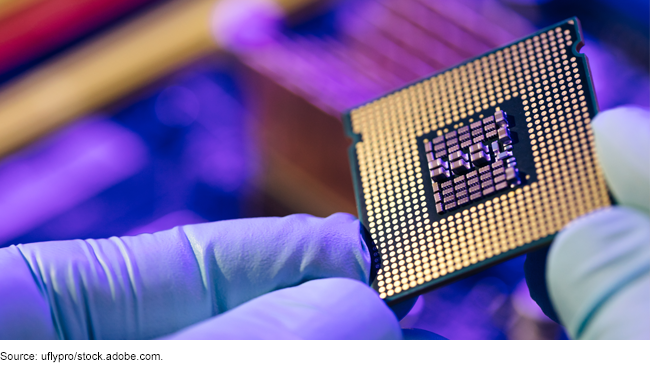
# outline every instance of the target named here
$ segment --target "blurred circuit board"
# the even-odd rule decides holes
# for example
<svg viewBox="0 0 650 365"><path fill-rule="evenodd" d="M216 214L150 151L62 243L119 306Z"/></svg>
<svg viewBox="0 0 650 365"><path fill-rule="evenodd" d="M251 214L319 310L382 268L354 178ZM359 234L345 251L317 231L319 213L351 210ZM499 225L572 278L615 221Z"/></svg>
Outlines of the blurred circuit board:
<svg viewBox="0 0 650 365"><path fill-rule="evenodd" d="M359 215L372 241L374 287L387 302L399 302L549 243L563 226L580 215L611 204L604 178L597 164L590 124L598 109L586 56L579 53L583 40L578 19L572 18L353 109L344 115L344 123L353 141L350 156Z"/></svg>

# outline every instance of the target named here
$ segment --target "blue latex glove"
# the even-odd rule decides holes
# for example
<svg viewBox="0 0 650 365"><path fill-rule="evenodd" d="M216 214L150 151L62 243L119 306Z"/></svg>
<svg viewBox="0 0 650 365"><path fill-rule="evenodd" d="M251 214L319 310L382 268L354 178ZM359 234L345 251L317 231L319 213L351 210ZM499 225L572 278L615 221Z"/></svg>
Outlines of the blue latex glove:
<svg viewBox="0 0 650 365"><path fill-rule="evenodd" d="M148 339L162 337L181 339L267 338L280 339L398 339L402 337L397 318L371 288L367 286L370 259L367 248L360 237L358 221L346 214L336 214L324 219L303 215L275 218L244 219L178 227L168 231L131 237L34 243L0 249L0 339Z"/></svg>
<svg viewBox="0 0 650 365"><path fill-rule="evenodd" d="M544 250L529 255L526 262L526 276L532 296L548 316L564 324L570 337L576 339L650 339L650 114L645 110L627 107L600 113L593 121L597 155L609 186L618 205L591 213L572 222L560 232L548 251L548 258Z"/></svg>

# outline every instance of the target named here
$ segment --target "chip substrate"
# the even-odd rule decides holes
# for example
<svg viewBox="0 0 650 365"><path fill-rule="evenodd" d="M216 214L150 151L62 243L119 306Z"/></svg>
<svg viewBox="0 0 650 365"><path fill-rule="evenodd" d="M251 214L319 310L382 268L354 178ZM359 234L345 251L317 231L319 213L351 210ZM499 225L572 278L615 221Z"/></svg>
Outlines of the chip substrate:
<svg viewBox="0 0 650 365"><path fill-rule="evenodd" d="M578 19L572 18L355 108L344 115L345 126L353 141L349 152L360 219L366 229L372 257L372 285L389 304L405 300L551 242L557 232L570 221L586 213L612 204L602 172L596 159L593 136L590 124L598 109L587 60L579 51L584 42Z"/></svg>

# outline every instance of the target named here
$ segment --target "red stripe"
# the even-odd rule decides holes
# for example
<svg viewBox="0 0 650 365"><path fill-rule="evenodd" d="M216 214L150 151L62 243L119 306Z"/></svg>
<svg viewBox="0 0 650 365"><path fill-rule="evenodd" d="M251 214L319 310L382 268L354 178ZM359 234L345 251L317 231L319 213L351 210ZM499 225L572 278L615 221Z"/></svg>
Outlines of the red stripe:
<svg viewBox="0 0 650 365"><path fill-rule="evenodd" d="M23 63L31 60L57 48L133 10L142 4L156 0L44 0L24 9L0 22L0 73L4 72Z"/></svg>

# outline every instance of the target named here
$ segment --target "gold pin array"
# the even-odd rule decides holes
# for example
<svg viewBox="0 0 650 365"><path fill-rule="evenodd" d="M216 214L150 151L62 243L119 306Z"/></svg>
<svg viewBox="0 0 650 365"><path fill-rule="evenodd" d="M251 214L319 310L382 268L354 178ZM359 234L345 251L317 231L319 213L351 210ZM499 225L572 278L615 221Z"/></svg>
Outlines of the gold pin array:
<svg viewBox="0 0 650 365"><path fill-rule="evenodd" d="M361 181L366 222L381 259L376 283L381 297L386 298L555 233L571 220L585 213L610 204L605 182L597 163L590 124L594 111L587 106L587 85L579 71L578 61L570 50L578 35L570 20L564 25L540 34L413 85L353 110L351 116L353 132L364 136L355 146ZM424 184L429 178L428 171L420 166L417 138L432 132L442 133L462 126L465 119L476 118L488 108L497 108L506 100L520 101L535 163L536 181L435 221L435 208L426 202Z"/></svg>

